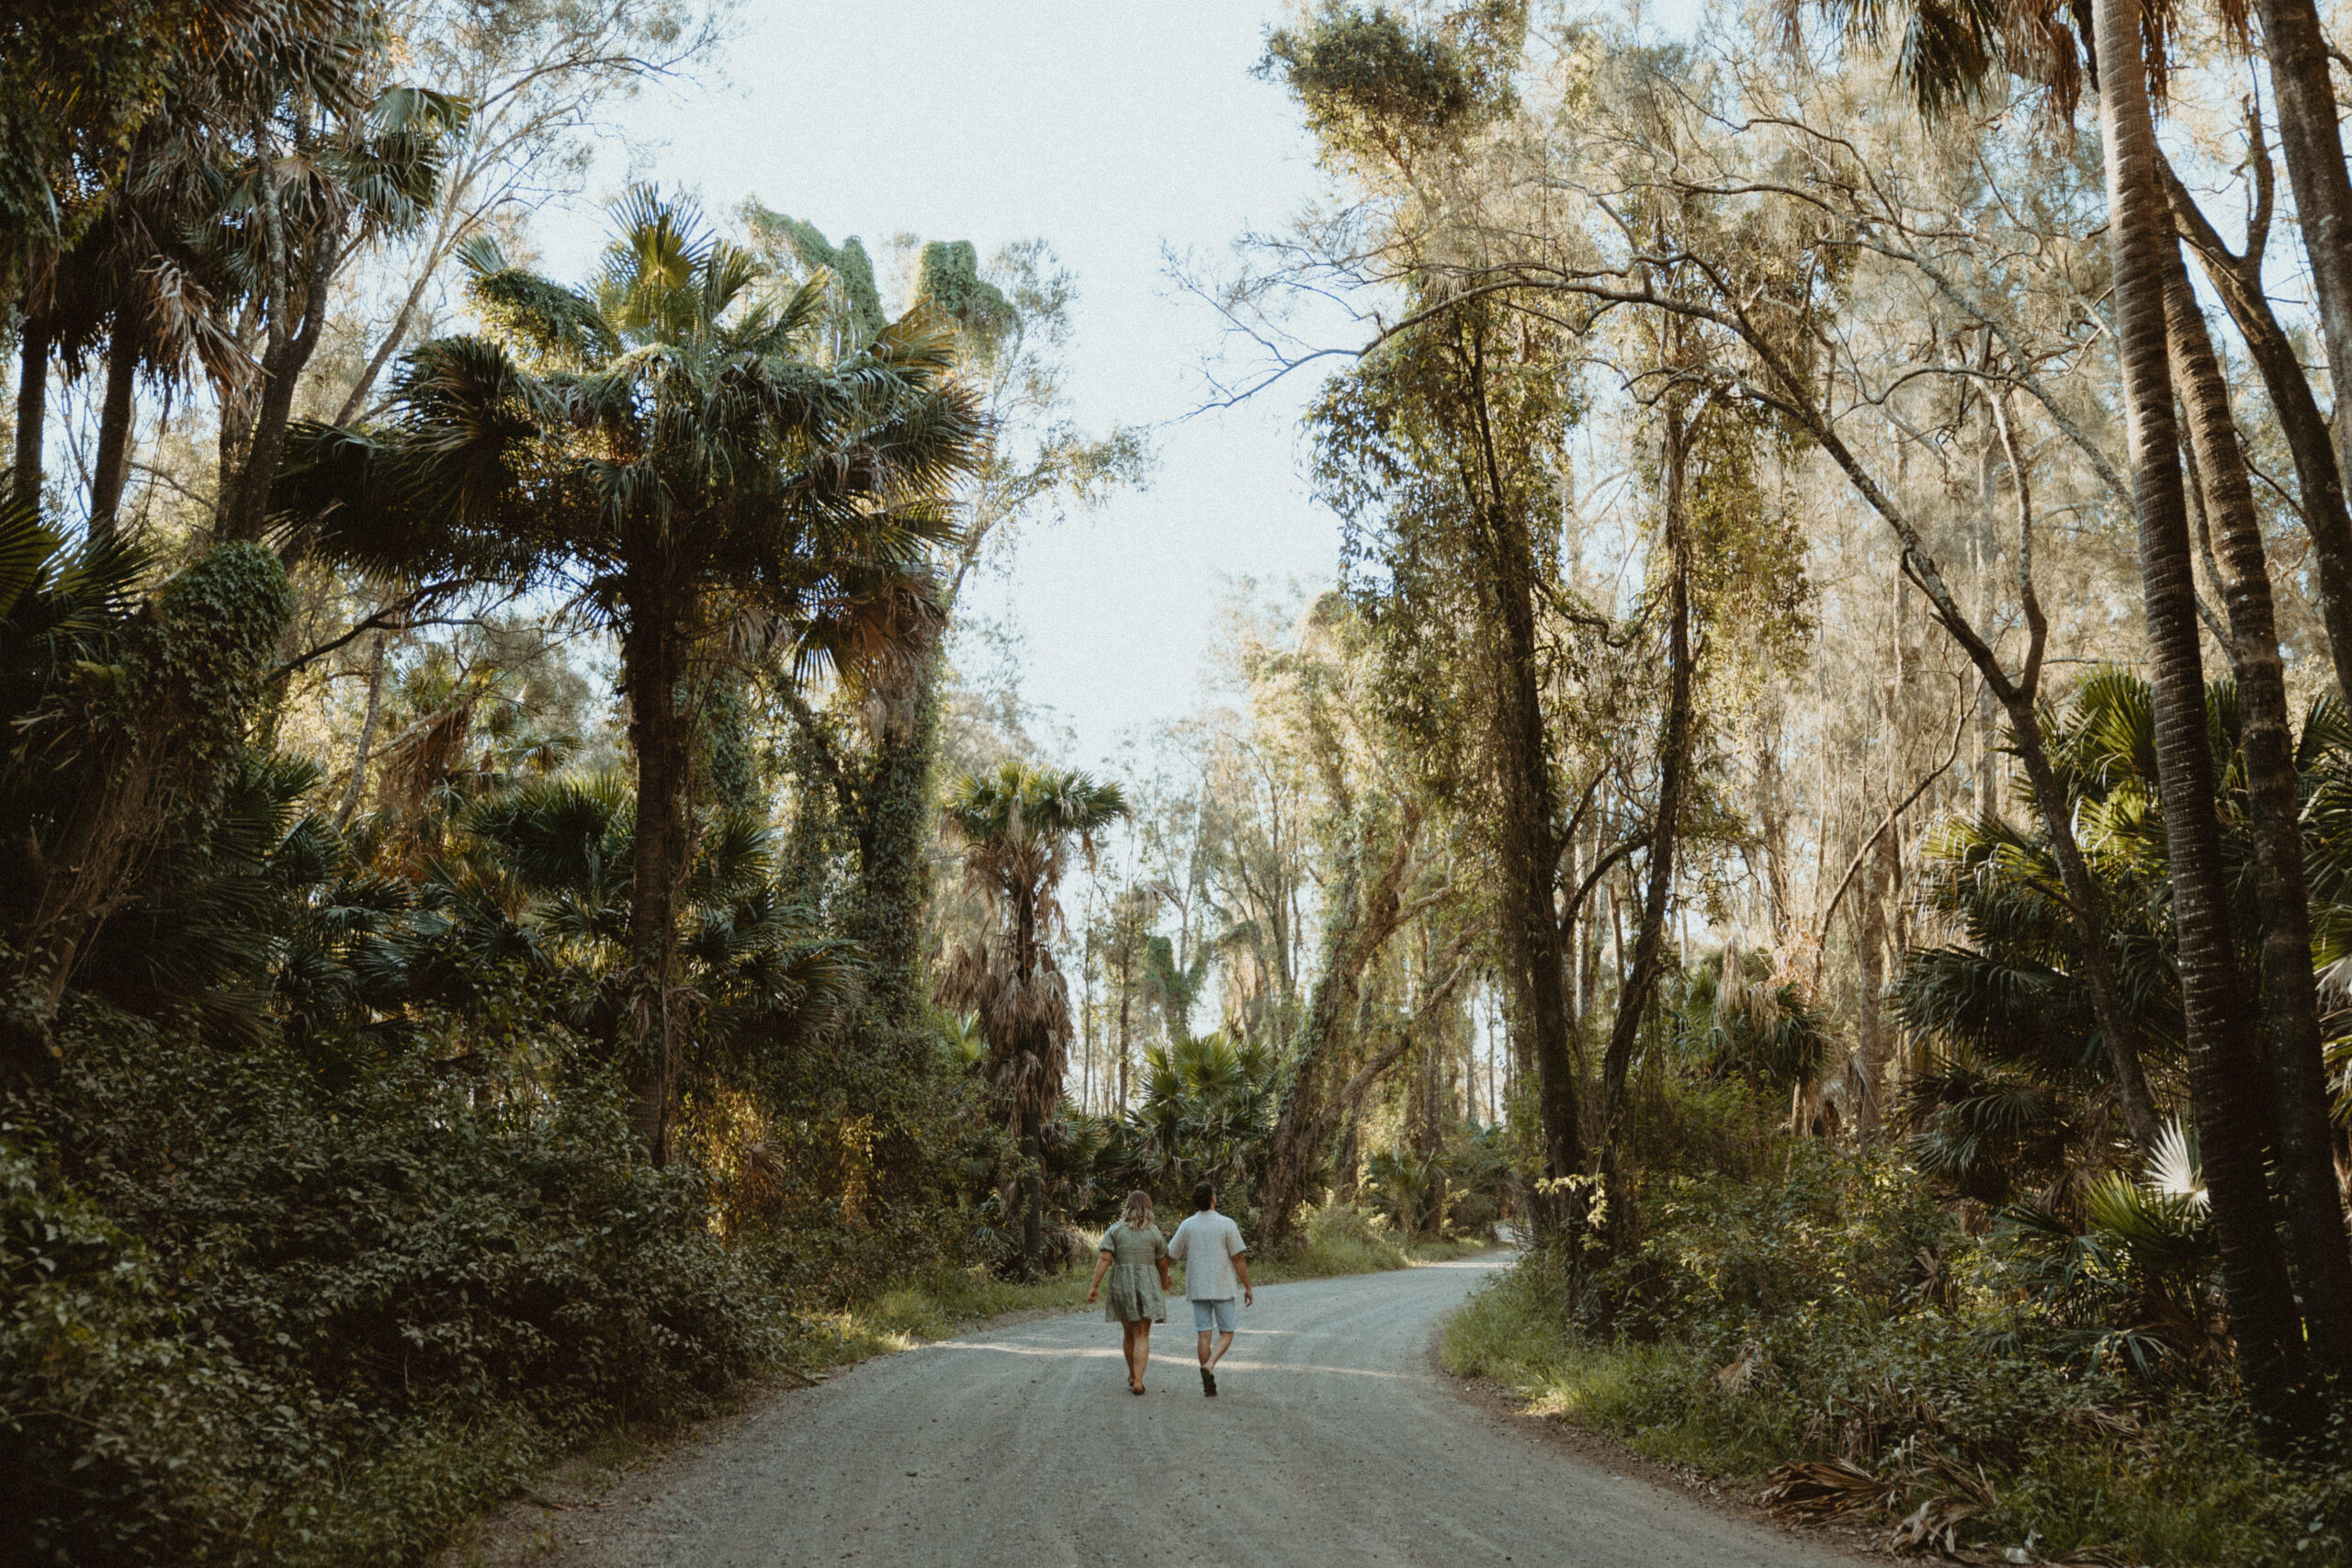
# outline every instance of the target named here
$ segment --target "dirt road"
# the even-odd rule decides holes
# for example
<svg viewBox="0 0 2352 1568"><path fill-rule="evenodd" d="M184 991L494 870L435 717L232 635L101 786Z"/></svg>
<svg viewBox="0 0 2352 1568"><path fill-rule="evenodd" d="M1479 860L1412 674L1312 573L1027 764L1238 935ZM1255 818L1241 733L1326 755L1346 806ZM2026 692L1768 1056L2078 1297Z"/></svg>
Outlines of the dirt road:
<svg viewBox="0 0 2352 1568"><path fill-rule="evenodd" d="M1261 1290L1220 1373L1220 1398L1203 1398L1182 1303L1156 1333L1148 1398L1126 1392L1114 1327L1091 1315L1051 1317L870 1361L817 1388L782 1396L628 1483L594 1518L569 1514L556 1561L583 1568L986 1568L1397 1564L1559 1564L1585 1568L1817 1568L1852 1560L1591 1463L1449 1389L1430 1355L1438 1323L1494 1265L1476 1261Z"/></svg>

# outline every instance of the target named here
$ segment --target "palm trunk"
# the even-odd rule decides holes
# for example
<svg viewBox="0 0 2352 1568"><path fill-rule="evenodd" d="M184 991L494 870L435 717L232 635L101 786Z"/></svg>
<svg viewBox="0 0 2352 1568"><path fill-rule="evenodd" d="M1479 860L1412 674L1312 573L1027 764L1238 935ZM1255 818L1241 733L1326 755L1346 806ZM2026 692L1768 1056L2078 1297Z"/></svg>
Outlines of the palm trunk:
<svg viewBox="0 0 2352 1568"><path fill-rule="evenodd" d="M1130 1035L1132 994L1129 971L1132 964L1123 963L1122 969L1119 1015L1117 1079L1117 1110L1123 1115L1127 1108L1129 1091Z"/></svg>
<svg viewBox="0 0 2352 1568"><path fill-rule="evenodd" d="M2251 1404L2275 1435L2294 1430L2312 1415L2301 1329L2281 1247L2271 1224L2261 1151L2261 1090L2267 1079L2233 1024L2236 984L2207 729L2193 575L2173 409L2165 310L2166 248L2175 244L2159 190L2139 0L2095 0L2096 28L2117 334L2152 669L2159 786L2167 840L2186 1042L2205 1176L2243 1379Z"/></svg>
<svg viewBox="0 0 2352 1568"><path fill-rule="evenodd" d="M2207 512L2217 536L2220 578L2228 611L2263 928L2260 960L2267 1034L2278 1098L2278 1154L2290 1201L2289 1228L2295 1273L2313 1359L2322 1374L2342 1379L2352 1372L2352 1269L2335 1168L2320 1010L2316 990L2290 719L2258 517L2222 375L2177 248L2169 246L2166 298L2173 367L2203 479Z"/></svg>
<svg viewBox="0 0 2352 1568"><path fill-rule="evenodd" d="M2199 256L2200 265L2243 337L2260 374L2296 470L2299 505L2312 544L2320 608L2340 693L2352 696L2352 523L2332 434L2318 406L2298 349L2276 317L2263 282L2263 265L2271 204L2271 165L2267 151L2256 145L2251 154L2258 197L2244 254L2231 253L2167 164L2161 172L2177 228ZM2259 135L2259 120L2253 121L2249 131Z"/></svg>
<svg viewBox="0 0 2352 1568"><path fill-rule="evenodd" d="M51 341L46 322L28 313L24 319L15 417L16 423L12 473L14 494L33 502L39 502L44 480L43 445Z"/></svg>
<svg viewBox="0 0 2352 1568"><path fill-rule="evenodd" d="M94 542L111 538L116 531L117 514L127 480L131 431L135 417L135 376L139 352L129 332L119 322L108 346L106 378L96 450L89 513L89 536Z"/></svg>
<svg viewBox="0 0 2352 1568"><path fill-rule="evenodd" d="M2278 108L2280 140L2324 330L2330 381L2341 403L2345 389L2352 388L2352 178L2347 174L2325 33L2314 0L2260 0L2261 28ZM2352 627L2352 525L2336 526L2343 515L2341 475L2352 472L2352 423L2339 417L2335 422L2335 510L2327 511L2325 491L2305 506L2318 515L2311 529L2323 586L2323 600L2343 692L2351 699ZM2289 423L2287 407L2279 404L2283 425Z"/></svg>
<svg viewBox="0 0 2352 1568"><path fill-rule="evenodd" d="M876 1010L908 1049L930 1050L927 1037L920 1040L928 991L922 964L933 871L931 850L935 829L932 800L944 656L935 645L922 655L901 688L886 696L887 716L875 739L872 761L859 783L857 835L860 853L859 902L852 932L864 946L871 967L866 992Z"/></svg>
<svg viewBox="0 0 2352 1568"><path fill-rule="evenodd" d="M630 945L637 992L624 1027L628 1075L636 1099L638 1129L654 1163L666 1165L670 1153L670 1120L679 1066L680 1047L673 1011L678 985L678 903L692 853L686 807L692 761L692 724L682 705L685 616L656 585L646 585L630 604L631 620L623 635L623 656L630 708L629 733L636 761L638 792L630 913Z"/></svg>

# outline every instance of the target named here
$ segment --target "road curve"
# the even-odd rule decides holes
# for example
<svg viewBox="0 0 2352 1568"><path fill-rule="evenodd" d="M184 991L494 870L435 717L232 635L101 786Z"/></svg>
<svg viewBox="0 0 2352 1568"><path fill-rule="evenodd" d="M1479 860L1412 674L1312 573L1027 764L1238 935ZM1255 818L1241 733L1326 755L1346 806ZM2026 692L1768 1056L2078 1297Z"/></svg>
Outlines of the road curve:
<svg viewBox="0 0 2352 1568"><path fill-rule="evenodd" d="M1156 1334L1148 1398L1126 1392L1114 1327L1090 1314L1039 1319L869 1361L816 1388L783 1395L626 1485L585 1537L575 1535L558 1561L582 1568L1087 1568L1513 1564L1618 1568L1822 1568L1851 1558L1710 1509L1684 1495L1598 1467L1447 1389L1429 1353L1437 1325L1497 1265L1476 1261L1265 1288L1248 1312L1212 1401L1200 1392L1182 1303Z"/></svg>

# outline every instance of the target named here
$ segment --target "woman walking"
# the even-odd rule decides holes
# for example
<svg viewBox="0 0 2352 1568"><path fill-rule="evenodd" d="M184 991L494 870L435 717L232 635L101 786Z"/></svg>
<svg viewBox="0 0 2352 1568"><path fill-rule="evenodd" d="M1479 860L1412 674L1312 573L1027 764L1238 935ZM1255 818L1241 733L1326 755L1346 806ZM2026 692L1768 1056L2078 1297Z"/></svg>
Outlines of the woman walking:
<svg viewBox="0 0 2352 1568"><path fill-rule="evenodd" d="M1152 1323L1166 1321L1164 1292L1171 1288L1167 1239L1154 1222L1152 1201L1148 1192L1137 1189L1128 1194L1122 1219L1104 1232L1086 1303L1091 1305L1108 1282L1104 1300L1106 1320L1121 1322L1130 1392L1142 1396Z"/></svg>

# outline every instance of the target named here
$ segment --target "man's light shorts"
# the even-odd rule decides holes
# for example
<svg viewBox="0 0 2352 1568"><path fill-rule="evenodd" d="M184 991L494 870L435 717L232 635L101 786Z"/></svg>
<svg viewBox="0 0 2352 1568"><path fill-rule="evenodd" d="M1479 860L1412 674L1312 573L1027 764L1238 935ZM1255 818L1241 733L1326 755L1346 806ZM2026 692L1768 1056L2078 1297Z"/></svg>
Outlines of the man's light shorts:
<svg viewBox="0 0 2352 1568"><path fill-rule="evenodd" d="M1192 1299L1196 1333L1208 1333L1213 1330L1227 1334L1235 1333L1238 1325L1235 1297L1217 1299Z"/></svg>

